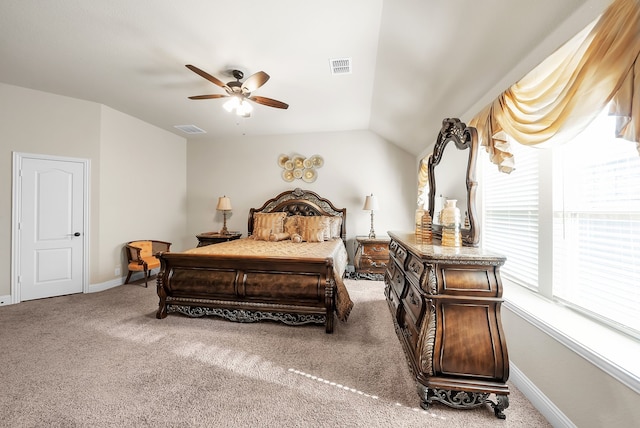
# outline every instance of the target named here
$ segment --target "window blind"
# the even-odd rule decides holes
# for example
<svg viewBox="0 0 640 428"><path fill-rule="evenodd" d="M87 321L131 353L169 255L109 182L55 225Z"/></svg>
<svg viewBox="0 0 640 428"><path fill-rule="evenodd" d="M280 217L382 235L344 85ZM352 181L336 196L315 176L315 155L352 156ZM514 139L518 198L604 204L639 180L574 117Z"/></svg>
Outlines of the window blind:
<svg viewBox="0 0 640 428"><path fill-rule="evenodd" d="M554 204L553 285L554 296L570 306L637 337L640 337L640 248L640 157L633 142L612 138L614 128L610 118L602 115L588 129L559 151L559 159L555 168L562 177L562 186L553 186L561 195Z"/></svg>
<svg viewBox="0 0 640 428"><path fill-rule="evenodd" d="M486 161L483 177L483 226L482 233L483 247L507 256L507 261L501 269L502 276L521 285L534 289L538 289L538 224L539 218L538 201L539 197L538 162L538 150L528 148L518 144L512 144L514 155L517 160L516 169L509 174L499 172L497 168Z"/></svg>

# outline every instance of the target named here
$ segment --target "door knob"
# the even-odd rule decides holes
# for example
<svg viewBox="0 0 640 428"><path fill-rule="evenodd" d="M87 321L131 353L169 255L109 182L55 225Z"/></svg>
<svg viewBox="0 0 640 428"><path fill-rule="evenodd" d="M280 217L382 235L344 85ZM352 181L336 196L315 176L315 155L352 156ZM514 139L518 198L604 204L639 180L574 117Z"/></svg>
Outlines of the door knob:
<svg viewBox="0 0 640 428"><path fill-rule="evenodd" d="M80 236L82 234L79 232L75 232L73 235L76 237Z"/></svg>

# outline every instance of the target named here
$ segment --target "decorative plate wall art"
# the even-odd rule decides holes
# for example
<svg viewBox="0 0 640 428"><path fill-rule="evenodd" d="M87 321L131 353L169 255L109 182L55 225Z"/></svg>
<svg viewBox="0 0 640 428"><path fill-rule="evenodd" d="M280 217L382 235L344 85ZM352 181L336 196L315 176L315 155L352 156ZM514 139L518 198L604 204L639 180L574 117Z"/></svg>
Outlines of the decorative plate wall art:
<svg viewBox="0 0 640 428"><path fill-rule="evenodd" d="M296 179L300 179L308 183L314 182L317 178L317 169L322 167L324 165L324 161L322 157L317 154L307 158L296 154L290 156L282 154L278 158L278 164L283 170L281 174L284 181L290 182Z"/></svg>

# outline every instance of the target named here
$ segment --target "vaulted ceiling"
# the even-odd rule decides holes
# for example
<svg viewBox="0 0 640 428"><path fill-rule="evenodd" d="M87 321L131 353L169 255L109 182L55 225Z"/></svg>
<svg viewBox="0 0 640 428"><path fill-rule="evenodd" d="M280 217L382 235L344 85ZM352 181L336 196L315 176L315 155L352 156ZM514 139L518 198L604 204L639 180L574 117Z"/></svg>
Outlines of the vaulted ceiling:
<svg viewBox="0 0 640 428"><path fill-rule="evenodd" d="M587 0L328 0L311 2L295 0L246 0L235 4L214 0L115 0L103 1L67 0L58 2L34 0L5 0L0 3L0 82L100 103L191 139L222 139L227 136L284 134L368 129L415 155L432 143L444 117L457 117L468 111L547 36ZM225 82L234 80L228 71L239 68L246 77L262 69L272 78L253 94L276 99L291 105L285 110L256 105L250 119L238 118L222 109L223 99L189 101L188 96L225 92L184 67L191 63ZM351 73L332 75L330 59L350 58ZM203 129L207 134L188 136L173 126L190 124ZM594 18L602 9L593 11Z"/></svg>

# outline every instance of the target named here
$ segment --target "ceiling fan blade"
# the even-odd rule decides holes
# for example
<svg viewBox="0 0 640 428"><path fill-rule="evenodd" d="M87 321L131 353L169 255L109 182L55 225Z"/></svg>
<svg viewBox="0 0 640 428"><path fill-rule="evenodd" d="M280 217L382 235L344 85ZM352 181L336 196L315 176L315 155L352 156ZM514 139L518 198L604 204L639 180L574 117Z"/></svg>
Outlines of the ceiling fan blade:
<svg viewBox="0 0 640 428"><path fill-rule="evenodd" d="M271 107L286 109L290 106L289 105L283 102L269 98L265 97L257 96L251 96L253 97L249 97L249 99L259 104L262 104Z"/></svg>
<svg viewBox="0 0 640 428"><path fill-rule="evenodd" d="M184 65L189 69L202 77L218 86L222 87L226 90L230 90L230 88L226 84L215 77L200 69L192 65L188 64Z"/></svg>
<svg viewBox="0 0 640 428"><path fill-rule="evenodd" d="M194 100L210 99L214 99L227 97L230 95L218 94L211 94L209 95L205 95L191 96L187 98Z"/></svg>
<svg viewBox="0 0 640 428"><path fill-rule="evenodd" d="M248 78L246 80L242 85L242 89L243 93L252 92L257 89L263 85L269 80L270 76L263 71L259 71Z"/></svg>

